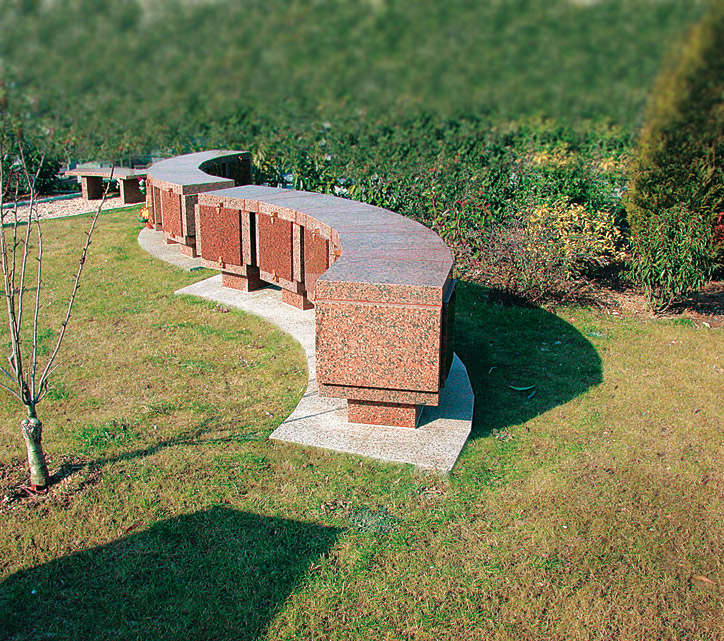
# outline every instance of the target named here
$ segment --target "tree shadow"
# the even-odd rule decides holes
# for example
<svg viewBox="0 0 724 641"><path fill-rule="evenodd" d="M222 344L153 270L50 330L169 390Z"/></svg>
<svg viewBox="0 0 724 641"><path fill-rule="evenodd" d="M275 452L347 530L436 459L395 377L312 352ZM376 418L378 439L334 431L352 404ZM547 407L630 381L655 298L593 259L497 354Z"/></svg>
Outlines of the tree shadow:
<svg viewBox="0 0 724 641"><path fill-rule="evenodd" d="M686 311L694 312L698 314L710 316L719 316L724 315L724 280L710 282L695 293L690 295L673 305L669 310L673 313L680 313Z"/></svg>
<svg viewBox="0 0 724 641"><path fill-rule="evenodd" d="M265 517L221 507L162 521L145 531L20 572L0 584L0 619L3 638L24 639L42 638L83 640L122 639L188 640L225 639L245 640L258 639L312 564L330 549L339 535L340 529L285 519Z"/></svg>
<svg viewBox="0 0 724 641"><path fill-rule="evenodd" d="M455 350L467 368L475 396L475 412L471 438L484 437L497 430L520 424L575 398L603 380L601 359L592 344L574 327L554 314L535 306L516 305L508 306L491 302L488 290L478 284L462 282L457 287Z"/></svg>

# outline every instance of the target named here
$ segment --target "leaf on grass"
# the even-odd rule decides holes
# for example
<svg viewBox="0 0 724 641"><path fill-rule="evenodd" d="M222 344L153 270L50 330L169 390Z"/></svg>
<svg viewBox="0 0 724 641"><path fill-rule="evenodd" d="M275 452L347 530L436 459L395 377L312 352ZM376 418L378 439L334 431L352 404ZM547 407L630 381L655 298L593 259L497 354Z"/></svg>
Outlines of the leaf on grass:
<svg viewBox="0 0 724 641"><path fill-rule="evenodd" d="M514 390L517 391L527 391L531 390L535 388L535 385L525 386L518 386L508 385L509 388Z"/></svg>
<svg viewBox="0 0 724 641"><path fill-rule="evenodd" d="M694 581L695 581L706 584L707 585L715 585L715 582L710 579L707 577L699 575L692 577Z"/></svg>

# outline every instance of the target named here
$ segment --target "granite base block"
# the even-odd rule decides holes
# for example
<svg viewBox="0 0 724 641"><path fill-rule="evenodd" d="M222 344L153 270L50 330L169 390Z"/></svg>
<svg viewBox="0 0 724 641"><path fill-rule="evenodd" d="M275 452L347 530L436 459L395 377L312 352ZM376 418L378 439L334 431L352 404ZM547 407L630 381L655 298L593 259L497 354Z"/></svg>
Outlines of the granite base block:
<svg viewBox="0 0 724 641"><path fill-rule="evenodd" d="M411 428L415 428L420 414L420 407L416 405L377 402L348 399L348 422L353 423Z"/></svg>
<svg viewBox="0 0 724 641"><path fill-rule="evenodd" d="M81 179L82 196L87 200L98 200L103 198L103 181L102 177L96 176L83 176Z"/></svg>
<svg viewBox="0 0 724 641"><path fill-rule="evenodd" d="M313 308L314 306L309 300L305 294L298 294L283 288L282 293L282 301L287 304L302 310L308 310Z"/></svg>
<svg viewBox="0 0 724 641"><path fill-rule="evenodd" d="M189 245L180 245L180 249L181 253L192 258L196 258L198 256L196 251L195 246Z"/></svg>
<svg viewBox="0 0 724 641"><path fill-rule="evenodd" d="M317 318L319 369L319 382L325 385L330 385L437 393L439 389L440 363L440 333L441 307L368 303L355 301L331 301L317 298L315 304ZM387 402L408 402L391 399Z"/></svg>
<svg viewBox="0 0 724 641"><path fill-rule="evenodd" d="M264 286L265 284L258 276L250 275L246 276L242 275L225 272L222 272L222 286L225 287L235 289L240 291L249 292L257 290Z"/></svg>
<svg viewBox="0 0 724 641"><path fill-rule="evenodd" d="M145 202L146 198L144 194L141 193L138 178L131 178L127 179L119 179L120 193L123 204L133 204L143 202Z"/></svg>

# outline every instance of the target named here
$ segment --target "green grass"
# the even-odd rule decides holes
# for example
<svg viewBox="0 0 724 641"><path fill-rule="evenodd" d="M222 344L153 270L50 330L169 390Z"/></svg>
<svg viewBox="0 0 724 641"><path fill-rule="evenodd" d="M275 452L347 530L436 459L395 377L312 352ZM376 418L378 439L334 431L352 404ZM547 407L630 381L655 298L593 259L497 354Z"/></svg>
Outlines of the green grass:
<svg viewBox="0 0 724 641"><path fill-rule="evenodd" d="M306 382L301 347L261 320L171 294L177 289L208 274L180 272L145 255L136 244L135 211L103 215L54 390L40 408L51 471L64 477L49 497L0 505L0 637L10 639L718 639L723 625L724 545L721 408L724 386L720 331L692 324L616 317L585 308L508 308L494 303L480 286L461 282L457 306L457 352L468 367L476 394L475 429L450 477L346 455L270 442L266 437L294 407ZM70 265L85 222L77 218L47 223L49 313L57 315L70 282L60 273ZM23 478L19 407L3 396L0 406L0 479L6 489ZM511 389L534 385L535 394Z"/></svg>

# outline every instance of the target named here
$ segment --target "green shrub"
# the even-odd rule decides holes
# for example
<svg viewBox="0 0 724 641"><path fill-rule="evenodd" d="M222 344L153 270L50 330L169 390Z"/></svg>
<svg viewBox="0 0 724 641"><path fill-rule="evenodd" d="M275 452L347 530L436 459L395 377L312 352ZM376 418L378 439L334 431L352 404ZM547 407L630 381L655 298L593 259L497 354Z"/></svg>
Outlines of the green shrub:
<svg viewBox="0 0 724 641"><path fill-rule="evenodd" d="M724 73L724 0L712 0L708 11L689 36L679 61L662 74L649 101L644 128L631 164L630 181L626 205L632 235L641 246L645 246L652 229L660 230L668 225L656 219L665 215L671 220L672 208L681 203L687 203L687 209L678 208L677 212L691 211L693 218L690 224L697 225L701 216L711 225L724 206ZM678 252L680 248L670 247L672 252ZM665 253L665 246L657 250Z"/></svg>
<svg viewBox="0 0 724 641"><path fill-rule="evenodd" d="M313 127L293 123L258 134L253 151L257 182L321 191L381 206L418 221L435 230L455 252L458 275L477 279L535 300L550 295L558 297L587 286L573 281L618 258L621 241L619 224L624 215L620 198L625 184L624 159L630 140L627 133L615 127L591 125L583 126L538 119L497 122L481 117L440 118L430 114L407 116L392 114L384 117L333 120Z"/></svg>
<svg viewBox="0 0 724 641"><path fill-rule="evenodd" d="M571 277L593 271L598 267L602 267L622 258L622 235L616 224L614 216L610 211L591 211L579 204L559 203L553 206L544 205L535 209L528 218L528 226L533 229L544 228L548 230L550 242L557 253L561 255L565 269Z"/></svg>
<svg viewBox="0 0 724 641"><path fill-rule="evenodd" d="M485 232L482 244L481 258L473 274L474 279L500 290L536 302L554 296L562 298L577 291L579 283L572 279L566 267L564 255L555 244L552 231L547 226L530 226L520 217L502 224L494 224Z"/></svg>
<svg viewBox="0 0 724 641"><path fill-rule="evenodd" d="M664 311L679 297L704 285L711 275L715 252L712 242L712 230L709 220L700 213L694 213L682 203L661 211L658 216L651 218L646 233L637 234L632 240L633 258L631 276L644 290L649 300L657 311Z"/></svg>
<svg viewBox="0 0 724 641"><path fill-rule="evenodd" d="M590 284L585 277L599 268L622 258L621 245L622 238L612 213L604 211L590 211L581 205L560 202L553 205L544 204L503 223L492 225L483 235L474 276L486 283L507 292L534 302L552 298L564 299L579 297L589 292Z"/></svg>
<svg viewBox="0 0 724 641"><path fill-rule="evenodd" d="M49 153L44 155L37 147L27 140L23 138L24 155L30 179L33 183L37 194L51 193L55 188L57 181L56 177L60 167L60 162ZM5 178L6 200L12 200L16 192L21 198L30 192L30 186L28 178L22 168L22 162L16 139L5 137L0 160Z"/></svg>
<svg viewBox="0 0 724 641"><path fill-rule="evenodd" d="M57 174L60 168L60 150L55 141L53 132L41 122L32 118L32 102L24 92L14 88L10 90L0 77L0 167L3 177L4 198L6 202L13 200L16 195L21 198L29 194L32 184L37 195L51 192L56 188Z"/></svg>

